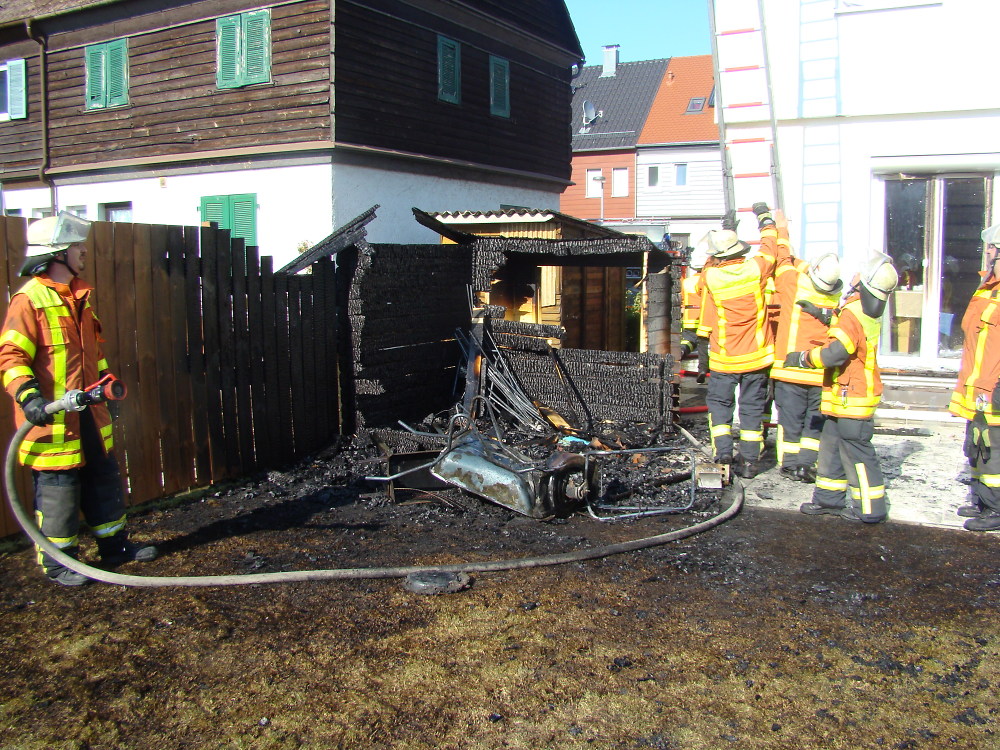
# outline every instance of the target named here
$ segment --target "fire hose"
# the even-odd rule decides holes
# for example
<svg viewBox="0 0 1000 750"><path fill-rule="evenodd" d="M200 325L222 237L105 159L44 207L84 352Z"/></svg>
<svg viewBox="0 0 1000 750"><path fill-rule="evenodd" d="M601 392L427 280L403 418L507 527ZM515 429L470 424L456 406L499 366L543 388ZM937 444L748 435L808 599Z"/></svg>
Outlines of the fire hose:
<svg viewBox="0 0 1000 750"><path fill-rule="evenodd" d="M533 557L437 565L328 569L247 574L192 576L142 576L117 573L89 565L66 554L45 537L34 521L24 510L16 489L15 472L18 450L27 433L34 425L26 420L12 437L7 451L4 479L8 502L14 516L25 533L38 547L66 568L95 580L111 584L140 587L204 587L353 579L401 578L413 575L440 573L481 573L549 566L596 559L652 547L679 540L708 530L736 515L742 507L744 492L738 477L724 492L731 504L721 513L697 524L656 535L593 548ZM124 385L116 379L104 380L85 390L71 390L61 398L46 405L46 413L53 414L63 411L81 411L93 403L124 398ZM700 448L696 440L688 433L682 430L686 438Z"/></svg>

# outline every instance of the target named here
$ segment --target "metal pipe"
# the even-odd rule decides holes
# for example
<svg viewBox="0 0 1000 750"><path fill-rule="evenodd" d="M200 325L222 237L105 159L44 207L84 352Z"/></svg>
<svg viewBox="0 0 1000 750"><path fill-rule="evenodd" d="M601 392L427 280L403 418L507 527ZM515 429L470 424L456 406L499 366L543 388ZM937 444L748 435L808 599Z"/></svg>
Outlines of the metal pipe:
<svg viewBox="0 0 1000 750"><path fill-rule="evenodd" d="M54 182L47 172L50 164L49 115L48 97L47 44L45 37L40 34L36 36L32 26L33 19L25 19L25 28L27 36L39 45L40 57L40 109L41 117L42 157L38 172L39 180L49 186L50 200L50 208L54 216L57 209L56 191Z"/></svg>

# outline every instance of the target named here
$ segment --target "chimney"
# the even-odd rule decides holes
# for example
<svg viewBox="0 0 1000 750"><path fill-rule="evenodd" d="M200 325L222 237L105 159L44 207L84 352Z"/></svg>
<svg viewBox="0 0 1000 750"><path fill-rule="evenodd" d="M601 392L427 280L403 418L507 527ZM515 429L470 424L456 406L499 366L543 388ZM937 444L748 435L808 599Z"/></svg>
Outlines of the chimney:
<svg viewBox="0 0 1000 750"><path fill-rule="evenodd" d="M600 77L614 77L616 74L616 70L618 63L620 45L615 44L611 45L605 45L603 48L603 69Z"/></svg>

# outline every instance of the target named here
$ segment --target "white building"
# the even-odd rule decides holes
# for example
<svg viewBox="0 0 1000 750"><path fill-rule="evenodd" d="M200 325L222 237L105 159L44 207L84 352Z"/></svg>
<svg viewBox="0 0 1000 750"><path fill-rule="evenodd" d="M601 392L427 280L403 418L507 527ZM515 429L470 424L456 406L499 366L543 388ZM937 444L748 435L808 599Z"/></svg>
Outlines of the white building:
<svg viewBox="0 0 1000 750"><path fill-rule="evenodd" d="M740 211L740 230L752 237L756 226L748 207L757 199L783 207L790 220L793 246L801 258L832 250L839 252L847 281L871 248L889 252L900 272L901 284L887 311L879 362L884 369L947 374L957 371L962 344L960 319L977 284L982 254L981 230L998 219L992 195L1000 162L1000 91L995 84L997 32L1000 27L1000 3L969 0L710 0L714 25L720 125L731 166L729 202Z"/></svg>

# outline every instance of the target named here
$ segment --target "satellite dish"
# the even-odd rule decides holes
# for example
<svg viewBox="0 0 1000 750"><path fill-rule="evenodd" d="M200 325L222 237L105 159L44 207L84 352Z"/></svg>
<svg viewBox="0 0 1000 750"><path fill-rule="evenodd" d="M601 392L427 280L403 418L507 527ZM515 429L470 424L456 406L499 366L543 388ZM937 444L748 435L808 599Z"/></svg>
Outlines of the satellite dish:
<svg viewBox="0 0 1000 750"><path fill-rule="evenodd" d="M583 103L583 125L589 125L599 116L594 105L591 101L585 100Z"/></svg>

